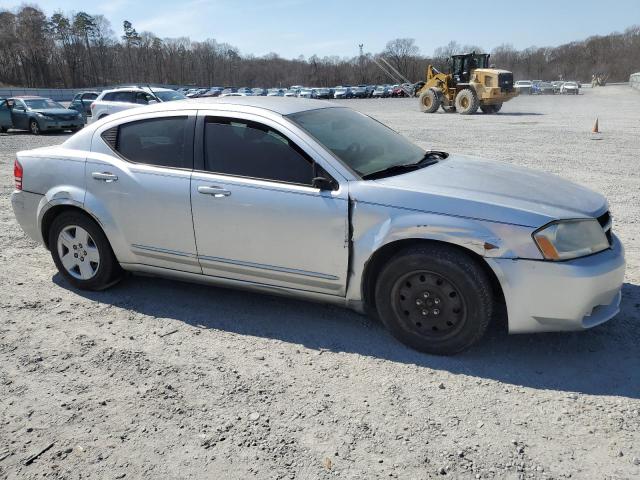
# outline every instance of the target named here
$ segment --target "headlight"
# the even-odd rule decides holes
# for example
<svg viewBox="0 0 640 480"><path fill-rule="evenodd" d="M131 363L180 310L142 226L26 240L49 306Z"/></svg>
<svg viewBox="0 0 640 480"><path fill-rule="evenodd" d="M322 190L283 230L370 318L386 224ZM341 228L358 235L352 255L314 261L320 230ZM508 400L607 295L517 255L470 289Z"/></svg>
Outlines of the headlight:
<svg viewBox="0 0 640 480"><path fill-rule="evenodd" d="M567 220L554 222L540 229L533 233L533 238L546 260L564 260L576 258L599 252L609 248L609 243L602 228L596 219L586 219L584 220Z"/></svg>

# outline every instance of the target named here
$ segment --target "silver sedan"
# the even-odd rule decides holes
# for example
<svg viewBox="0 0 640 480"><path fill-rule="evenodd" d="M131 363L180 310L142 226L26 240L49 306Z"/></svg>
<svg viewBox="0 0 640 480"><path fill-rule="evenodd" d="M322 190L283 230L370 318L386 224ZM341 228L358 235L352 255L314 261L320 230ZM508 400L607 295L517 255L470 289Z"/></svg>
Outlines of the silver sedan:
<svg viewBox="0 0 640 480"><path fill-rule="evenodd" d="M401 342L428 353L451 354L464 350L481 338L495 314L495 303L505 302L510 333L585 329L609 320L618 313L625 266L623 248L614 233L606 199L598 194L554 176L496 162L422 149L377 121L350 109L320 101L266 97L226 97L174 102L128 110L96 122L56 147L19 152L15 165L14 212L23 229L50 250L57 268L72 286L85 289L105 289L119 280L128 271L292 296L346 306L376 316Z"/></svg>

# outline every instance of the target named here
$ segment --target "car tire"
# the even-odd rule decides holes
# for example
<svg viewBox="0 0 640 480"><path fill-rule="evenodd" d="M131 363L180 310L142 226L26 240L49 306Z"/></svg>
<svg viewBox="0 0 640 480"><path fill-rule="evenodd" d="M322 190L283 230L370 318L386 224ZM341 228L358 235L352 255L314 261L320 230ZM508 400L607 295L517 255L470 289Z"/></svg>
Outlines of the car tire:
<svg viewBox="0 0 640 480"><path fill-rule="evenodd" d="M41 132L38 122L34 119L31 119L29 123L29 131L34 135L39 135Z"/></svg>
<svg viewBox="0 0 640 480"><path fill-rule="evenodd" d="M420 108L422 112L427 113L433 113L437 111L440 107L441 103L441 96L440 98L439 93L436 89L430 88L420 94Z"/></svg>
<svg viewBox="0 0 640 480"><path fill-rule="evenodd" d="M455 101L455 106L459 114L466 115L474 114L478 110L479 104L479 100L475 91L469 88L465 88L460 91L456 96Z"/></svg>
<svg viewBox="0 0 640 480"><path fill-rule="evenodd" d="M123 272L103 231L94 220L84 213L72 211L62 213L54 219L49 230L48 243L54 263L65 280L76 288L84 290L103 290L116 283L122 278Z"/></svg>
<svg viewBox="0 0 640 480"><path fill-rule="evenodd" d="M457 248L434 244L412 247L400 252L390 259L378 275L375 290L375 307L382 322L394 337L406 345L421 352L442 355L452 355L467 349L477 342L485 333L493 313L493 293L489 277L477 260Z"/></svg>

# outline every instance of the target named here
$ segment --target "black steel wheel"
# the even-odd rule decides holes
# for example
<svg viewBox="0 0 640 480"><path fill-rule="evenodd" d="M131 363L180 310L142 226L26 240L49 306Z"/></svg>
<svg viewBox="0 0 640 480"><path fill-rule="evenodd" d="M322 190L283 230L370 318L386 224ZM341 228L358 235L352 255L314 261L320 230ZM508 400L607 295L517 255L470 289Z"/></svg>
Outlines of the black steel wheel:
<svg viewBox="0 0 640 480"><path fill-rule="evenodd" d="M456 247L438 243L425 243L400 251L383 266L376 280L375 297L375 307L381 321L397 339L416 350L441 355L449 355L463 351L475 343L484 335L493 312L493 292L489 276L477 258Z"/></svg>
<svg viewBox="0 0 640 480"><path fill-rule="evenodd" d="M424 270L417 270L406 274L398 278L394 284L392 292L394 313L405 329L427 339L444 339L456 335L463 327L466 321L467 310L464 298L460 293L459 288L449 279L435 272Z"/></svg>

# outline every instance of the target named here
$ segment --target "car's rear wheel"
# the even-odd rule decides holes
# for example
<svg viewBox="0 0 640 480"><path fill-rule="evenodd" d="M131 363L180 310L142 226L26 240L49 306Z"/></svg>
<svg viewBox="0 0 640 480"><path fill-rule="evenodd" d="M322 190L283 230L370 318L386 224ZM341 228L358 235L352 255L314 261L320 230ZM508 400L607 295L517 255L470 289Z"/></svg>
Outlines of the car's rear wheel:
<svg viewBox="0 0 640 480"><path fill-rule="evenodd" d="M39 135L41 133L40 128L38 122L34 119L32 119L29 124L29 129L31 133L35 135Z"/></svg>
<svg viewBox="0 0 640 480"><path fill-rule="evenodd" d="M94 220L81 212L64 212L53 220L49 233L49 246L54 261L59 271L68 282L79 289L90 290L102 290L117 282L122 277L122 271L104 233Z"/></svg>
<svg viewBox="0 0 640 480"><path fill-rule="evenodd" d="M492 314L493 297L490 279L487 274L473 257L455 248L441 245L424 245L407 249L395 255L382 269L377 279L375 292L376 308L382 322L397 339L415 349L423 352L442 355L454 354L469 348L484 335Z"/></svg>

